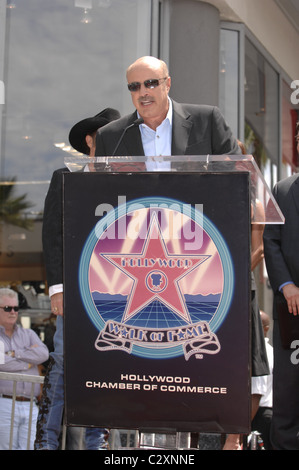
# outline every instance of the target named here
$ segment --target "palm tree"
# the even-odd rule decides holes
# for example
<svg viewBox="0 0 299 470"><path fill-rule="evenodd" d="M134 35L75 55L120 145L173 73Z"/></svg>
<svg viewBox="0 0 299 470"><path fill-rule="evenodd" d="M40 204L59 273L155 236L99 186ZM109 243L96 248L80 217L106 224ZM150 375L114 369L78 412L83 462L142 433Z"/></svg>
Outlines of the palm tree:
<svg viewBox="0 0 299 470"><path fill-rule="evenodd" d="M24 218L22 215L23 211L33 206L29 201L26 201L26 194L16 197L14 196L15 184L16 179L14 178L8 180L0 180L0 252L1 254L2 231L2 227L4 224L8 224L24 228L24 229L31 230L34 224L32 219Z"/></svg>

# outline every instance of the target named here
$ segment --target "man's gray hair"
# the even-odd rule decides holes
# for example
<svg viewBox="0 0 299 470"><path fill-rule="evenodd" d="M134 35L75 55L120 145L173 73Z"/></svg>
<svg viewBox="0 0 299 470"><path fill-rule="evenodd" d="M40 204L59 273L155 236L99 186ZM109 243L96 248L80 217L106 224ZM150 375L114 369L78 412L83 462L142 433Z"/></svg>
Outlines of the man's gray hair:
<svg viewBox="0 0 299 470"><path fill-rule="evenodd" d="M10 297L18 301L18 293L13 290L9 288L0 288L0 299L2 299L4 297Z"/></svg>

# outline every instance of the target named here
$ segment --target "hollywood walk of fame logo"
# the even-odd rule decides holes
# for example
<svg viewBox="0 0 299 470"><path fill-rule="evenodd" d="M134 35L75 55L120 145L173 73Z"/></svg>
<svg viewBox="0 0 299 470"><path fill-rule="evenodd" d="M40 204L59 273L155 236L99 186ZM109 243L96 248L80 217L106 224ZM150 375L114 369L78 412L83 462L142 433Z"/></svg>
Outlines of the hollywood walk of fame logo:
<svg viewBox="0 0 299 470"><path fill-rule="evenodd" d="M138 208L126 204L114 213L103 218L90 236L82 253L79 277L81 289L81 296L90 319L97 326L99 333L94 346L100 351L120 350L143 357L159 359L183 355L187 361L191 356L202 358L207 354L217 354L220 350L220 344L216 332L221 325L229 308L233 287L233 274L230 255L225 243L220 234L210 221L194 210L188 215L184 214L183 203L167 199L153 198L138 199ZM124 227L124 217L128 235L133 231L143 235L110 239L107 235L107 228L113 227L112 233L117 233L115 225L120 224ZM184 234L183 227L191 223L195 237L201 234L200 246L190 244L190 230Z"/></svg>

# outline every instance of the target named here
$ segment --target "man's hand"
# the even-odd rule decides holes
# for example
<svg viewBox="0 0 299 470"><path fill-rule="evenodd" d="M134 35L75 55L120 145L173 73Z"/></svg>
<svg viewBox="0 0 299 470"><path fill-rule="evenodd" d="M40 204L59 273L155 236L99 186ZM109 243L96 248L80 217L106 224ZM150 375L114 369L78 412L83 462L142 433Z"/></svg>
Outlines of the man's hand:
<svg viewBox="0 0 299 470"><path fill-rule="evenodd" d="M52 295L51 298L51 310L54 315L58 315L63 316L63 293L61 292L62 293L57 293Z"/></svg>
<svg viewBox="0 0 299 470"><path fill-rule="evenodd" d="M287 284L282 288L283 292L283 294L287 302L288 306L289 312L294 315L299 315L299 288L294 284Z"/></svg>

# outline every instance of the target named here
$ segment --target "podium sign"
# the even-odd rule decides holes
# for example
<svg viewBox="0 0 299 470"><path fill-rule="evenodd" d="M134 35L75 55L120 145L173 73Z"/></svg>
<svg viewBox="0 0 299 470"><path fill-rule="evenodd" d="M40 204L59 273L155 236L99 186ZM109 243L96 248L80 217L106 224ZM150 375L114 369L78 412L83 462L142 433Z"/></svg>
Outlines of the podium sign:
<svg viewBox="0 0 299 470"><path fill-rule="evenodd" d="M125 172L119 173L81 172L64 174L64 277L65 299L65 375L66 421L70 425L162 431L181 431L247 433L250 429L250 186L248 171L209 173L191 172Z"/></svg>

